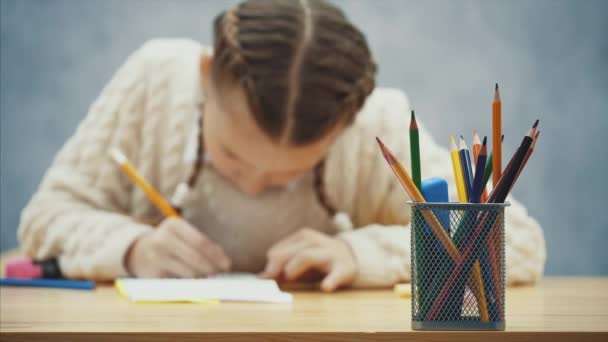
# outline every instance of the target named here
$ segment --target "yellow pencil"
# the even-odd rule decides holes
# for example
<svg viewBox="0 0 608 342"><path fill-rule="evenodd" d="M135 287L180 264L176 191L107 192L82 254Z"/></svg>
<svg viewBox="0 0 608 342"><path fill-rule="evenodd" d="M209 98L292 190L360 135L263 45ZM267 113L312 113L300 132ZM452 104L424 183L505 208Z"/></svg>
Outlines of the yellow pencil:
<svg viewBox="0 0 608 342"><path fill-rule="evenodd" d="M113 149L109 152L112 158L120 167L123 172L134 182L141 188L152 203L165 215L169 217L179 217L179 215L175 209L167 202L157 190L144 179L140 176L124 154L119 149Z"/></svg>
<svg viewBox="0 0 608 342"><path fill-rule="evenodd" d="M460 157L458 149L453 136L450 137L451 149L451 156L454 174L457 189L458 197L459 202L464 203L468 202L468 200L462 171Z"/></svg>

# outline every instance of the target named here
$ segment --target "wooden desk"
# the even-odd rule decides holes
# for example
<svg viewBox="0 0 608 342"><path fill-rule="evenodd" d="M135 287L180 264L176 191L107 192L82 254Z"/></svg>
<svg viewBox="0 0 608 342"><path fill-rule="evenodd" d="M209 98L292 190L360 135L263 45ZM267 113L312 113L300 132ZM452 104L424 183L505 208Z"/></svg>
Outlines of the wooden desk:
<svg viewBox="0 0 608 342"><path fill-rule="evenodd" d="M133 341L146 338L156 341L181 339L190 340L208 339L261 341L291 340L356 341L370 340L377 341L516 341L608 341L608 278L546 278L536 287L511 288L507 291L506 320L508 329L504 332L432 332L411 330L410 300L399 298L390 290L350 290L329 294L306 290L294 291L295 299L294 304L256 304L234 303L208 304L133 304L123 300L111 286L102 286L93 291L60 290L4 287L0 289L0 340L82 340L87 342L107 339Z"/></svg>

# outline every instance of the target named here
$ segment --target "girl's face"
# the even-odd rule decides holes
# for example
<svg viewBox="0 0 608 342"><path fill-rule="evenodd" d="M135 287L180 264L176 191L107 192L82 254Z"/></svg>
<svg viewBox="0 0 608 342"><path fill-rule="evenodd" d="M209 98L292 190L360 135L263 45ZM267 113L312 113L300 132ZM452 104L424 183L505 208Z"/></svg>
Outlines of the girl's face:
<svg viewBox="0 0 608 342"><path fill-rule="evenodd" d="M287 144L278 142L268 137L257 124L249 108L244 90L239 87L214 87L211 76L212 57L203 56L201 62L201 75L205 98L203 112L203 134L206 152L213 165L222 176L229 180L243 192L253 195L273 186L283 186L300 178L312 169L327 153L336 136L342 131L342 127L337 127L317 142L304 146L294 147Z"/></svg>

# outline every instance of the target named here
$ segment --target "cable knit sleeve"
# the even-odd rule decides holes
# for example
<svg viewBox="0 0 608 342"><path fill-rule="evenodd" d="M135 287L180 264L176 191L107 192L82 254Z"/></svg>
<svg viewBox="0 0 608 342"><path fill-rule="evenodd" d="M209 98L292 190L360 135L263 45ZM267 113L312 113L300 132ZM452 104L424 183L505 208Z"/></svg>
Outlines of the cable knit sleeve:
<svg viewBox="0 0 608 342"><path fill-rule="evenodd" d="M138 127L143 116L142 110L145 93L144 71L147 57L153 47L148 43L131 55L126 62L117 72L90 108L88 114L75 133L60 150L46 174L38 190L22 213L18 236L22 247L28 256L39 259L57 256L63 272L66 276L75 278L110 279L127 274L123 262L124 255L132 242L141 234L149 230L149 226L136 222L122 213L129 212L129 197L132 187L121 175L119 169L108 156L108 150L112 147L118 147L128 156L132 158L138 145Z"/></svg>
<svg viewBox="0 0 608 342"><path fill-rule="evenodd" d="M395 283L410 280L410 222L411 212L406 203L409 199L381 155L375 142L375 136L380 137L393 151L408 169L410 168L409 143L409 102L401 91L389 89L376 89L368 99L354 124L337 140L328 157L325 176L327 181L328 193L338 209L350 215L356 229L340 233L340 237L349 243L359 264L359 271L353 286L363 287L378 286L389 286ZM506 254L507 280L509 284L537 281L543 272L545 260L545 245L541 227L519 202L509 198L511 205L506 211ZM451 200L456 201L456 190L449 151L439 146L419 121L422 173L423 179L433 176L441 177L448 181Z"/></svg>

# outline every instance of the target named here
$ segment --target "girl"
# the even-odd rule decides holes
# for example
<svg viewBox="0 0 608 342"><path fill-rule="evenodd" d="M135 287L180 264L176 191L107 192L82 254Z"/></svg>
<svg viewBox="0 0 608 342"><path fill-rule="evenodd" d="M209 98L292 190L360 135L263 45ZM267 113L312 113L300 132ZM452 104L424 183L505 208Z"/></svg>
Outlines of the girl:
<svg viewBox="0 0 608 342"><path fill-rule="evenodd" d="M336 7L320 1L248 0L219 15L214 22L214 49L208 49L189 39L151 40L129 57L91 107L86 118L58 154L39 189L23 212L18 236L28 256L40 259L56 256L66 277L106 279L130 275L141 277L198 277L226 271L260 272L263 277L297 279L312 270L323 274L321 288L329 292L341 286L388 286L410 278L409 212L406 195L385 163L373 139L379 135L407 165L409 158L407 133L409 106L406 98L400 91L374 88L375 66L365 38ZM506 223L507 282L534 282L542 274L546 253L541 228L518 202L511 200ZM160 213L107 156L110 149L119 148L135 165L139 172L182 211L181 219L166 218L156 227L146 222ZM453 181L449 152L440 148L421 127L422 165L426 176L435 175Z"/></svg>

